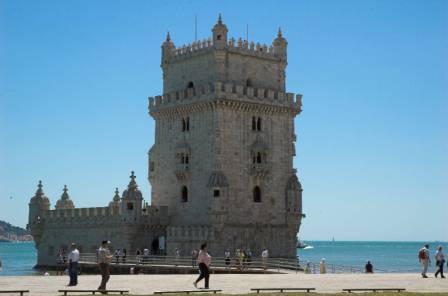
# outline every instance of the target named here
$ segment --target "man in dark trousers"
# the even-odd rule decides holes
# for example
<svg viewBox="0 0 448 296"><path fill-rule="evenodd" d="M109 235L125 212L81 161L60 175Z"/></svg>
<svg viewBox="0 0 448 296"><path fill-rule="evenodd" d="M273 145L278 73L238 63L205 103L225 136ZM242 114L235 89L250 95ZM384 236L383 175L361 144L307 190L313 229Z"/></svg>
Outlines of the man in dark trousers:
<svg viewBox="0 0 448 296"><path fill-rule="evenodd" d="M77 277L78 269L78 263L80 258L80 254L78 249L76 248L76 244L72 242L71 246L71 250L68 256L68 262L69 266L68 267L69 275L70 279L69 286L76 286L78 283Z"/></svg>
<svg viewBox="0 0 448 296"><path fill-rule="evenodd" d="M192 284L197 288L197 283L203 279L205 279L205 289L209 289L209 281L210 269L211 257L207 252L207 244L203 243L199 252L197 261L200 271L200 275L197 280Z"/></svg>
<svg viewBox="0 0 448 296"><path fill-rule="evenodd" d="M110 243L111 242L107 240L103 240L101 246L98 250L98 259L99 267L102 277L101 283L98 289L99 290L105 295L106 285L110 277L110 275L109 266L111 262L113 257L110 253L108 247Z"/></svg>

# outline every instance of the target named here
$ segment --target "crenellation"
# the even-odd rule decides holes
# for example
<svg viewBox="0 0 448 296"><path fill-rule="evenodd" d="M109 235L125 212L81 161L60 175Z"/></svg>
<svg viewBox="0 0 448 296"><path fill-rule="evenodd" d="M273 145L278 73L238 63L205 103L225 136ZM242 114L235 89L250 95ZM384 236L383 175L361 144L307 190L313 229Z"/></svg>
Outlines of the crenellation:
<svg viewBox="0 0 448 296"><path fill-rule="evenodd" d="M149 97L149 103L148 107L150 112L156 112L165 107L173 107L200 102L205 100L226 99L232 100L236 99L243 102L256 102L270 104L274 106L293 107L299 111L298 108L301 104L301 96L296 99L298 103L294 101L294 94L261 87L255 88L241 85L230 82L216 82L212 84L201 85L181 91L177 91L164 94L161 96Z"/></svg>

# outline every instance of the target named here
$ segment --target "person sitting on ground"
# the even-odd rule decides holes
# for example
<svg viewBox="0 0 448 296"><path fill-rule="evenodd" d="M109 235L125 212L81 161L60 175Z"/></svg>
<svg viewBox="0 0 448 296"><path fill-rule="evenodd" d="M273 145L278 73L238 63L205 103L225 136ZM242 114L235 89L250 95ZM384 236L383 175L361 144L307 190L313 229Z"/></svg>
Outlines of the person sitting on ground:
<svg viewBox="0 0 448 296"><path fill-rule="evenodd" d="M365 266L365 273L373 273L373 266L369 260Z"/></svg>

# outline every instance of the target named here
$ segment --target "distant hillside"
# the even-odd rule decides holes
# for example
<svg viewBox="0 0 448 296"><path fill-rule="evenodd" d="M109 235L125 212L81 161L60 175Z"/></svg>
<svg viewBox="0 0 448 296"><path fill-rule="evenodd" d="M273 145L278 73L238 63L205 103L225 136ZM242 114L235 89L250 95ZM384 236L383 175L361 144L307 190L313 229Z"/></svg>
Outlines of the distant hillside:
<svg viewBox="0 0 448 296"><path fill-rule="evenodd" d="M0 220L0 242L21 241L32 241L33 239L31 235L30 236L30 232L25 229L18 227L12 225L6 222Z"/></svg>

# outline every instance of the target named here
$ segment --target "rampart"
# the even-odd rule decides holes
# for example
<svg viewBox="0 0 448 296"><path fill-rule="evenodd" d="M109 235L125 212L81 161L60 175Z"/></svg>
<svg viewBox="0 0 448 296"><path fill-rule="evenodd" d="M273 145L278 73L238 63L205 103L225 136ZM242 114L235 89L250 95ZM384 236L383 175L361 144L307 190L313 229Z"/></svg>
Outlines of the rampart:
<svg viewBox="0 0 448 296"><path fill-rule="evenodd" d="M302 102L302 94L289 93L263 88L256 88L240 85L230 82L223 83L221 82L215 82L217 83L197 86L178 91L167 93L161 96L149 97L149 113L155 112L165 107L185 105L198 102L202 102L214 99L225 99L242 101L250 103L259 103L268 104L273 106L293 108L298 114L301 110Z"/></svg>
<svg viewBox="0 0 448 296"><path fill-rule="evenodd" d="M126 216L120 214L113 211L113 208L107 207L76 208L74 209L62 209L48 210L45 214L43 222L46 226L54 225L74 224L91 224L107 222L108 223L125 223L136 222L145 224L162 225L168 225L168 210L166 206L158 207L151 206L144 208L137 220L126 220Z"/></svg>
<svg viewBox="0 0 448 296"><path fill-rule="evenodd" d="M275 48L271 45L269 46L265 44L255 43L253 41L249 42L240 38L237 41L233 38L231 38L224 49L232 53L247 55L264 58L277 60L283 58L279 53L275 52ZM177 48L175 46L171 51L169 57L170 60L173 61L191 58L192 56L201 54L215 50L215 47L211 38L209 38L201 41L197 41Z"/></svg>

